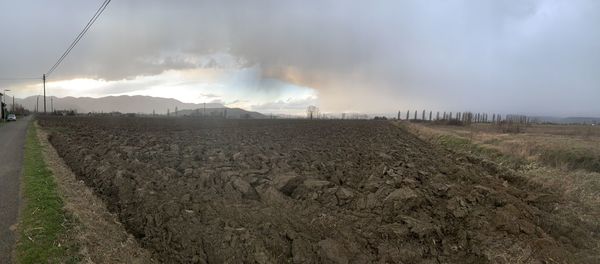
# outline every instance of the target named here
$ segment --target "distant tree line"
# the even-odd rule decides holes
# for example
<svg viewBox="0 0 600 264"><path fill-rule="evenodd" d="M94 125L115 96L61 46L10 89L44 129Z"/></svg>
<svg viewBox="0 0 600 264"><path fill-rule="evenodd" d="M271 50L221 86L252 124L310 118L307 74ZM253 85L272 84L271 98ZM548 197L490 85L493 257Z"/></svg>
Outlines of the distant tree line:
<svg viewBox="0 0 600 264"><path fill-rule="evenodd" d="M538 122L538 119L533 119L525 115L521 115L509 114L505 115L494 113L490 114L488 113L456 112L439 111L435 112L431 111L423 110L419 112L419 110L407 110L406 112L398 111L397 120L405 120L413 122L431 122L440 124L457 125L470 125L474 123L488 123L497 125L503 132L521 132L525 125Z"/></svg>

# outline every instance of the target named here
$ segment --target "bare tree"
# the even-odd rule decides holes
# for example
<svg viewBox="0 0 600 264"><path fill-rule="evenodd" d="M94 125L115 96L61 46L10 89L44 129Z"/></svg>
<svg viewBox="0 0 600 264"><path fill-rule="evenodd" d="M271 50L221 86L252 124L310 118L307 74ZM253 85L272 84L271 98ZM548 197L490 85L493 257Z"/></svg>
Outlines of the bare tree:
<svg viewBox="0 0 600 264"><path fill-rule="evenodd" d="M316 106L312 106L312 105L307 107L307 118L310 119L314 119L318 118L319 114L319 110Z"/></svg>

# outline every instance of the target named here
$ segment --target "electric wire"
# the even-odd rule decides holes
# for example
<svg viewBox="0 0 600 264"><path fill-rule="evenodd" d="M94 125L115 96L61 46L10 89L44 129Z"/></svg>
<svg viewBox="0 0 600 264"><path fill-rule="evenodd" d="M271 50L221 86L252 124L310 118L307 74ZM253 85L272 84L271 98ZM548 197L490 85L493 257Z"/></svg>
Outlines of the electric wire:
<svg viewBox="0 0 600 264"><path fill-rule="evenodd" d="M46 78L47 77L53 73L59 66L62 62L69 54L74 47L75 47L85 34L91 27L98 18L104 11L108 5L111 1L112 0L105 0L92 17L83 29L77 36L65 51L60 57L54 65L50 68L46 74Z"/></svg>

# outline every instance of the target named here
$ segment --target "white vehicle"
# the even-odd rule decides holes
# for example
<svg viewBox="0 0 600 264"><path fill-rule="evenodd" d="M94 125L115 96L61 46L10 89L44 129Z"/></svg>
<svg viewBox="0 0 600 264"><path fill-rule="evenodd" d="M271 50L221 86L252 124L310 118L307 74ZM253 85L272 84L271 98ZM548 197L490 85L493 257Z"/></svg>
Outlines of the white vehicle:
<svg viewBox="0 0 600 264"><path fill-rule="evenodd" d="M16 115L14 114L9 114L7 117L7 121L16 121Z"/></svg>

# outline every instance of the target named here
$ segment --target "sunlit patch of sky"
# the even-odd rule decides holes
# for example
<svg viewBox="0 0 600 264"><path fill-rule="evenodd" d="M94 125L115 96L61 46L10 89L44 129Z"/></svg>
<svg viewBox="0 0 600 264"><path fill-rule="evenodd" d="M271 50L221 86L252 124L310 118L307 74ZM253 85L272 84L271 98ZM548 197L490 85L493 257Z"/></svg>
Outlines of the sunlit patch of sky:
<svg viewBox="0 0 600 264"><path fill-rule="evenodd" d="M144 75L129 79L111 80L83 78L47 82L46 89L54 96L63 97L67 96L86 97L94 97L128 95L140 95L169 98L173 98L186 103L220 103L227 106L272 113L303 114L308 105L317 103L317 91L311 88L297 85L276 79L262 78L261 68L257 66L243 67L233 67L227 64L227 67L200 67L191 69L173 70L168 70L156 75ZM18 90L17 94L29 95L33 92L41 90L41 83L29 85ZM200 62L204 64L208 63L214 66L215 60L209 60L209 62Z"/></svg>

